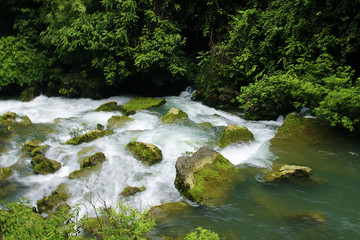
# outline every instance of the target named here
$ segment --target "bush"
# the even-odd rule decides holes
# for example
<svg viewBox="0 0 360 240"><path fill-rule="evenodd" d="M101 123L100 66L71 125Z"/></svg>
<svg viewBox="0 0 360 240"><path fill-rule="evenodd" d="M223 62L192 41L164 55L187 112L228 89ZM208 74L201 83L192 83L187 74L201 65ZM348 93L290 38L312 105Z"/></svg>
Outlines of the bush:
<svg viewBox="0 0 360 240"><path fill-rule="evenodd" d="M47 63L44 55L40 52L35 49L32 45L27 42L25 38L19 38L11 36L6 37L0 37L0 90L5 87L14 84L21 86L26 85L33 85L38 84L44 80L45 69Z"/></svg>

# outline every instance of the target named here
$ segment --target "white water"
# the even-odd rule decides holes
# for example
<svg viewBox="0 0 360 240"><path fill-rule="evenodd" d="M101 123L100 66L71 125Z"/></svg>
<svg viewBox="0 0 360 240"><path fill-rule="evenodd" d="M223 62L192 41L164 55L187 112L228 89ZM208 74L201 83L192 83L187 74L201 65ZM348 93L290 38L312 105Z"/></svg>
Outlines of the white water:
<svg viewBox="0 0 360 240"><path fill-rule="evenodd" d="M8 180L20 186L17 192L13 194L11 200L18 200L22 198L29 198L31 204L35 205L36 201L50 194L61 183L67 183L71 199L67 202L71 205L83 202L83 211L92 210L87 200L91 200L98 207L102 205L99 195L109 205L114 204L117 200L121 200L140 209L145 209L162 203L181 200L182 198L174 186L175 172L175 165L177 158L187 151L194 151L194 147L216 140L219 134L219 130L207 130L190 123L181 125L177 124L167 125L162 124L161 117L172 107L178 108L188 113L189 119L196 123L209 122L218 129L229 124L235 124L248 127L255 137L255 142L230 146L223 149L214 148L234 164L240 166L244 164L265 168L269 168L274 157L269 150L269 140L273 137L283 120L250 122L243 119L239 115L232 114L214 109L197 102L190 100L191 93L185 91L178 97L165 97L167 104L150 111L141 111L132 116L135 120L116 130L115 134L76 146L62 145L70 138L69 130L74 128L95 129L97 124L106 125L108 119L113 115L121 115L121 112L93 112L97 107L108 101L117 101L119 106L125 104L132 97L112 97L104 100L52 98L40 96L28 103L12 100L0 100L0 115L10 111L15 112L20 115L27 115L33 123L51 125L54 130L43 144L48 144L52 147L46 152L46 156L61 163L63 167L52 175L31 175L31 159L22 157L20 149L25 140L35 140L35 135L23 136L22 142L14 142L8 151L0 156L0 167L10 166L16 164L15 174ZM163 151L163 162L152 166L146 166L134 158L124 149L126 144L134 139L154 144ZM79 160L100 151L107 156L107 161L103 163L101 170L87 179L71 180L67 178L70 173L80 168ZM127 185L140 187L145 186L147 190L129 198L123 198L120 194Z"/></svg>

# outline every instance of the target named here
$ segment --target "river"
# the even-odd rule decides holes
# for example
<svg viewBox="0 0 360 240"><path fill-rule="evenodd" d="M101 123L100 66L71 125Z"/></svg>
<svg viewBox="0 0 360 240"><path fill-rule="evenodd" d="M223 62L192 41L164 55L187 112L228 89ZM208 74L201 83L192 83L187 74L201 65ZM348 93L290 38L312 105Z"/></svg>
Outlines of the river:
<svg viewBox="0 0 360 240"><path fill-rule="evenodd" d="M32 127L21 130L11 141L5 144L6 151L0 155L0 167L12 167L14 174L9 180L1 185L0 200L11 201L27 198L32 205L36 205L36 201L51 194L60 183L67 183L69 193L71 197L68 201L69 206L82 203L82 214L91 209L89 200L98 207L105 201L110 205L119 200L139 209L146 210L153 206L169 202L185 200L178 192L174 186L176 159L188 151L195 151L199 146L209 145L217 139L220 129L230 124L245 126L254 134L255 142L215 149L245 172L246 180L234 188L226 203L219 207L207 208L188 201L194 209L190 212L169 219L155 228L152 234L153 240L165 236L180 236L192 231L198 226L210 229L229 239L360 239L360 207L358 203L360 198L360 153L359 142L347 140L334 144L318 147L284 149L273 153L269 143L283 122L282 116L276 121L247 121L241 118L241 114L224 112L191 100L191 92L185 91L178 96L165 96L166 104L150 110L140 111L131 116L135 120L116 130L114 134L75 146L62 144L70 139L71 131L84 132L91 129L96 129L97 123L106 126L108 118L114 115L121 115L121 112L93 112L97 107L108 101L116 101L119 105L123 105L135 96L120 96L99 100L40 96L29 102L22 102L15 100L0 100L0 115L9 111L28 116L33 123ZM278 159L288 159L288 164L305 164L311 167L314 173L312 182L301 184L268 185L261 182L261 170L271 167ZM59 162L63 165L56 173L48 175L34 175L30 158L23 155L21 148L25 141L40 140L51 146L45 156ZM155 144L163 151L163 162L151 166L146 166L136 159L125 150L125 144L134 140ZM100 171L85 179L70 180L68 176L72 171L80 169L79 160L97 152L103 152L107 158ZM194 124L162 124L161 117L172 107L179 108L188 114L190 120L196 123L210 122L215 128L211 130L198 127ZM290 217L303 212L317 212L324 218L324 222L296 221ZM125 199L120 194L127 185L140 187L145 186L147 190Z"/></svg>

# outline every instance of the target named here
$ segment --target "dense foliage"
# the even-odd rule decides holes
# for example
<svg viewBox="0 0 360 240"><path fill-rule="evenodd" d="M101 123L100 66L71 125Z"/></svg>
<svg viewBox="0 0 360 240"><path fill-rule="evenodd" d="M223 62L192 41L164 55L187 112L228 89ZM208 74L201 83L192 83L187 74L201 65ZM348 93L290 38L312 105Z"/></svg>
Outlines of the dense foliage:
<svg viewBox="0 0 360 240"><path fill-rule="evenodd" d="M4 0L0 12L0 91L7 91L10 86L41 86L44 93L54 93L72 97L103 97L105 92L112 94L128 91L151 95L160 94L154 90L160 88L162 94L169 94L173 87L179 91L188 84L193 84L197 90L196 97L216 107L238 107L251 119L272 119L305 106L310 108L315 115L326 118L332 125L346 128L352 131L359 128L358 93L360 29L360 2L348 0L333 1L329 0L278 0L274 1L256 0L242 2L219 0L194 1L164 0L101 0L51 0L11 1Z"/></svg>

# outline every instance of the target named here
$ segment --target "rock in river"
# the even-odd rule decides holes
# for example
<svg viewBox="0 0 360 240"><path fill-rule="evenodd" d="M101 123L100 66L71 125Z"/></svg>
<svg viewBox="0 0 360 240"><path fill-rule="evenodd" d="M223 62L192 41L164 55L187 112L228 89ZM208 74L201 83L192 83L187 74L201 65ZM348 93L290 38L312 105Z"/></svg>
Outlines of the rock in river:
<svg viewBox="0 0 360 240"><path fill-rule="evenodd" d="M252 141L254 141L254 137L252 133L245 127L241 127L236 125L229 124L225 129L221 135L217 145L222 148L224 148L229 145Z"/></svg>
<svg viewBox="0 0 360 240"><path fill-rule="evenodd" d="M161 149L154 145L149 143L137 142L132 142L134 141L130 142L126 145L126 149L129 151L139 160L150 165L152 165L161 162L163 158Z"/></svg>
<svg viewBox="0 0 360 240"><path fill-rule="evenodd" d="M312 173L312 169L306 166L287 165L283 165L279 164L281 165L275 165L272 170L266 172L265 176L264 177L264 182L270 182L289 181L303 179L308 179L311 177Z"/></svg>
<svg viewBox="0 0 360 240"><path fill-rule="evenodd" d="M213 206L219 205L225 200L231 189L235 181L239 181L243 178L239 169L234 166L230 161L214 150L208 147L202 147L190 157L178 157L176 164L176 171L175 186L181 194L191 200L201 204Z"/></svg>
<svg viewBox="0 0 360 240"><path fill-rule="evenodd" d="M153 107L156 107L165 104L165 99L158 99L147 97L143 97L141 98L136 98L131 100L122 107L121 110L125 115L131 115L136 113L136 111L141 110L147 110Z"/></svg>
<svg viewBox="0 0 360 240"><path fill-rule="evenodd" d="M179 109L175 108L170 108L166 115L165 114L162 118L162 122L164 122L166 124L170 124L182 119L188 119L188 114Z"/></svg>

